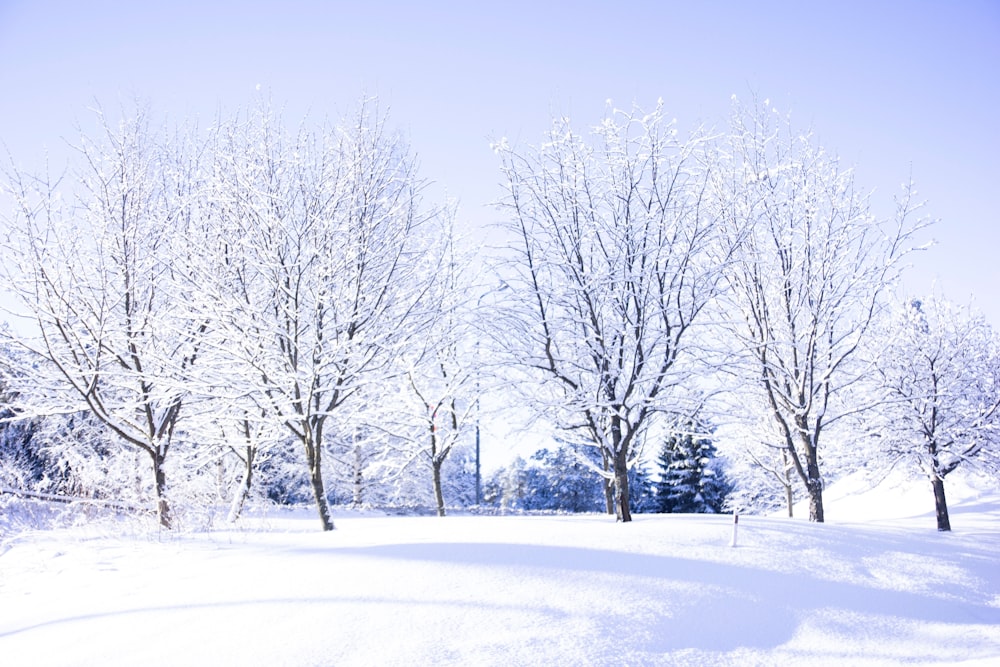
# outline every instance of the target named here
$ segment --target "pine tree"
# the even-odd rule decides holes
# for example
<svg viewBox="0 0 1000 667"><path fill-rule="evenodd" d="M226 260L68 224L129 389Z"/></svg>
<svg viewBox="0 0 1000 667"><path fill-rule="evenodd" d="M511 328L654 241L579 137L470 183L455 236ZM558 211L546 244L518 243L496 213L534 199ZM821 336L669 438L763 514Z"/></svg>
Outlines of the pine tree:
<svg viewBox="0 0 1000 667"><path fill-rule="evenodd" d="M660 471L660 481L657 487L655 497L658 511L662 513L684 513L693 511L694 499L698 485L698 474L695 466L692 437L690 433L685 434L675 433L665 442L657 461Z"/></svg>
<svg viewBox="0 0 1000 667"><path fill-rule="evenodd" d="M570 512L587 512L600 511L602 504L600 477L580 457L571 446L561 445L555 450L542 449L532 455L526 484L530 498L525 508L532 509Z"/></svg>
<svg viewBox="0 0 1000 667"><path fill-rule="evenodd" d="M721 513L724 509L725 503L732 486L726 477L715 447L714 442L710 439L705 438L698 440L699 447L697 459L700 466L700 495L702 502L702 508L696 511L703 513Z"/></svg>
<svg viewBox="0 0 1000 667"><path fill-rule="evenodd" d="M505 509L535 511L582 512L597 512L603 510L604 500L601 478L594 468L586 463L572 446L562 444L555 450L543 449L536 451L527 462L518 457L507 467L500 470L487 482L484 493L484 503Z"/></svg>
<svg viewBox="0 0 1000 667"><path fill-rule="evenodd" d="M631 468L629 472L630 506L632 513L654 513L658 511L658 505L654 490L654 485L649 471L641 461Z"/></svg>
<svg viewBox="0 0 1000 667"><path fill-rule="evenodd" d="M657 485L654 500L656 511L663 513L721 513L730 486L717 459L715 446L710 437L696 437L695 433L709 433L711 429L697 428L694 422L688 421L681 430L677 431L665 442L657 461L660 472L660 481Z"/></svg>

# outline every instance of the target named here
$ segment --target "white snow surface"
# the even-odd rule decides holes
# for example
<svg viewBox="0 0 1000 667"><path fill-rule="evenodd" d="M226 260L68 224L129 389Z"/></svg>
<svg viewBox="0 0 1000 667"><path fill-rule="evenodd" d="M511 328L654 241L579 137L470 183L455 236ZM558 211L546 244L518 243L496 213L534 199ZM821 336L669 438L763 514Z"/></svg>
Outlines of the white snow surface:
<svg viewBox="0 0 1000 667"><path fill-rule="evenodd" d="M731 547L733 516L637 515L631 524L618 524L604 515L397 517L343 511L335 516L337 530L324 534L310 511L271 511L222 530L166 534L130 523L23 532L0 539L0 665L893 665L1000 665L1000 494L994 481L948 479L953 533L935 531L930 485L888 481L872 491L854 479L829 489L826 525L778 517L740 516L737 547Z"/></svg>

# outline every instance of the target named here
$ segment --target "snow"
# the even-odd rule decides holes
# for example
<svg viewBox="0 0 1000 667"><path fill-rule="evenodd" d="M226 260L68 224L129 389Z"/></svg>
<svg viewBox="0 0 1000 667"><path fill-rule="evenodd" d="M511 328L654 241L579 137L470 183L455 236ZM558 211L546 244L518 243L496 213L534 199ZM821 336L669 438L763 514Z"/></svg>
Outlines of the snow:
<svg viewBox="0 0 1000 667"><path fill-rule="evenodd" d="M828 489L827 525L776 517L740 516L737 548L731 548L732 516L636 514L631 524L618 524L603 515L404 517L342 511L335 516L337 531L322 533L311 511L273 511L246 519L238 527L167 535L135 521L25 532L0 538L0 662L7 665L450 665L665 665L785 665L995 664L1000 658L1000 494L994 482L947 478L954 533L936 532L930 486L890 479L872 491L856 478Z"/></svg>

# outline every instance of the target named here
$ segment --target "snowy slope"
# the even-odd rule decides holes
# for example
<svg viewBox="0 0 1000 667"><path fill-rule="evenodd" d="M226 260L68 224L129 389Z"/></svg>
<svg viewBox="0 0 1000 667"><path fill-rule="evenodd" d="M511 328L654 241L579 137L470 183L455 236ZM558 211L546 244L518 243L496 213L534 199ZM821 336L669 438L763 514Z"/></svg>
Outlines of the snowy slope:
<svg viewBox="0 0 1000 667"><path fill-rule="evenodd" d="M7 665L432 665L899 664L1000 664L1000 493L983 482L951 484L954 534L938 534L928 507L914 508L918 490L896 482L861 495L830 488L827 525L770 517L741 517L737 548L730 547L732 517L639 515L631 525L616 524L604 516L540 517L389 517L340 514L334 533L321 533L311 513L276 513L246 521L240 528L201 534L163 535L143 530L125 535L104 525L28 533L9 539L0 558L0 663Z"/></svg>

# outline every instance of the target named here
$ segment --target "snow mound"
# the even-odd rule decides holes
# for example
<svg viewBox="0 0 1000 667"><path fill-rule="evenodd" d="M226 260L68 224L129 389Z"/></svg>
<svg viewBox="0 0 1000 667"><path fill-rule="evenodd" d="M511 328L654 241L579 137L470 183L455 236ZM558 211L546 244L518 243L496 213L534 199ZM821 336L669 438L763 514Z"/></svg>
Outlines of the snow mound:
<svg viewBox="0 0 1000 667"><path fill-rule="evenodd" d="M833 483L824 493L824 505L827 521L839 523L879 523L907 519L918 519L933 530L936 526L934 498L929 480L916 478L901 471L894 471L887 476L874 480L864 472L855 473ZM968 517L976 525L981 518L996 518L1000 507L1000 486L997 479L960 468L945 478L945 491L954 530L961 531ZM808 502L800 502L795 507L796 516L808 517Z"/></svg>

